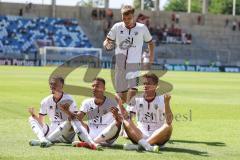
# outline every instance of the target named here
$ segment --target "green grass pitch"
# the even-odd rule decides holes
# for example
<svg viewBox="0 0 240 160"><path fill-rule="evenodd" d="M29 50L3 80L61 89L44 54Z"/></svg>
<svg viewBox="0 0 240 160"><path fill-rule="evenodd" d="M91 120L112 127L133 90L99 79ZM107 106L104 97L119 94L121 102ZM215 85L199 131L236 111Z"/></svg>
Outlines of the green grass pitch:
<svg viewBox="0 0 240 160"><path fill-rule="evenodd" d="M240 160L240 74L232 73L211 73L177 72L167 72L162 79L173 84L172 98L171 105L175 118L173 124L174 128L171 140L159 154L154 153L131 151L123 151L120 146L129 141L121 137L117 141L118 146L111 149L107 148L102 151L93 151L82 148L74 148L68 145L60 144L49 148L31 147L27 144L29 140L35 138L28 123L28 118L27 107L34 106L38 112L40 100L49 94L48 78L55 67L10 67L0 66L0 160L16 159L23 160L49 159L54 160L69 160L84 159L91 160L100 159L104 160L109 159L114 160L118 159L125 160L129 159L146 160L153 160L162 159L166 160L187 159L212 159L219 160L232 159ZM82 68L72 72L66 80L68 84L90 86L90 84L84 84L82 78L86 69ZM114 92L111 83L109 70L102 70L100 76L105 78L107 82L107 91ZM79 96L74 96L79 106L85 97Z"/></svg>

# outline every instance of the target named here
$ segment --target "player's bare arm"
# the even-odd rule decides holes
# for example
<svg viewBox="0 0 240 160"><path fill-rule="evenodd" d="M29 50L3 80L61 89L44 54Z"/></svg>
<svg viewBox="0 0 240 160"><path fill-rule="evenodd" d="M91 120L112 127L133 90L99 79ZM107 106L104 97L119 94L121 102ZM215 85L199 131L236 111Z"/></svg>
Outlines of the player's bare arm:
<svg viewBox="0 0 240 160"><path fill-rule="evenodd" d="M166 121L168 125L171 125L173 118L173 116L170 106L171 95L167 94L164 95L165 110L166 117Z"/></svg>
<svg viewBox="0 0 240 160"><path fill-rule="evenodd" d="M149 42L148 41L148 46L150 57L149 56L150 63L153 63L154 61L154 44L152 40Z"/></svg>
<svg viewBox="0 0 240 160"><path fill-rule="evenodd" d="M116 93L115 97L115 101L116 100L120 109L120 111L124 119L128 119L128 114L126 110L123 105L123 103L121 97L119 97Z"/></svg>

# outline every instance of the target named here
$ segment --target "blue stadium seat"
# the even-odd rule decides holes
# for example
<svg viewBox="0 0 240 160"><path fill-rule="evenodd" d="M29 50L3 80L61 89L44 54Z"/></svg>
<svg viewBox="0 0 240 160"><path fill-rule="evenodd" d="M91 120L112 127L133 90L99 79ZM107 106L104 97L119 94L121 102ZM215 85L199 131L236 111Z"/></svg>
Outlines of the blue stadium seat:
<svg viewBox="0 0 240 160"><path fill-rule="evenodd" d="M12 16L8 15L6 16L0 16L0 48L1 46L0 52L11 54L19 54L23 53L28 54L36 53L37 51L36 45L35 45L37 41L51 41L54 46L61 47L78 47L91 48L92 45L87 37L83 31L78 24L78 20L74 19L50 18L46 17L32 18L25 18L18 16Z"/></svg>

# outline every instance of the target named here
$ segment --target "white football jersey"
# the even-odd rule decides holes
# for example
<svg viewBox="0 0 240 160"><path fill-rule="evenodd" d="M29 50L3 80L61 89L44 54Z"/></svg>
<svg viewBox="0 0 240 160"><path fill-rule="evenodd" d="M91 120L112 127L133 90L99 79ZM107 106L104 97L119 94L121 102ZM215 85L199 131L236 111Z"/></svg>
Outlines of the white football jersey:
<svg viewBox="0 0 240 160"><path fill-rule="evenodd" d="M136 114L137 118L137 124L140 129L145 131L152 132L161 127L165 122L165 110L164 97L161 95L157 96L150 102L146 101L143 95L143 94L139 95L138 95L132 98L131 101L128 106L128 111L133 112Z"/></svg>
<svg viewBox="0 0 240 160"><path fill-rule="evenodd" d="M116 42L115 54L123 54L127 56L126 63L141 63L141 59L142 53L143 42L150 42L152 39L152 37L148 29L144 24L138 23L136 22L136 26L130 29L126 28L124 22L119 22L115 24L114 25L109 32L107 36L107 38L111 39L112 40ZM128 47L126 46L130 46L130 48Z"/></svg>
<svg viewBox="0 0 240 160"><path fill-rule="evenodd" d="M57 102L56 103L53 99L53 95L50 95L42 100L39 114L44 115L48 115L50 120L50 122L62 122L66 120L67 120L68 116L62 111L60 110L59 106L64 104L66 103L70 104L69 110L72 112L77 112L77 106L73 98L69 95L64 93L61 99Z"/></svg>
<svg viewBox="0 0 240 160"><path fill-rule="evenodd" d="M115 120L110 110L111 107L117 107L117 105L116 101L106 97L105 101L104 102L101 106L96 105L94 101L94 98L90 98L83 101L80 110L81 111L85 113L86 113L88 120L88 124L90 131L90 135L91 137L95 137L100 133L108 126L113 122L115 121Z"/></svg>

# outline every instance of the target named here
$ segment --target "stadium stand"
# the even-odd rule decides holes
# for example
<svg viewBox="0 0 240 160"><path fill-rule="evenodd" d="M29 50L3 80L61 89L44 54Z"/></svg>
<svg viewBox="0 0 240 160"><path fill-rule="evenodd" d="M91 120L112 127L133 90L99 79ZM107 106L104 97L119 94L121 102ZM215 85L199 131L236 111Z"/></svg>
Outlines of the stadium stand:
<svg viewBox="0 0 240 160"><path fill-rule="evenodd" d="M26 18L19 16L12 16L8 15L6 16L0 16L0 52L7 54L23 54L21 53L29 54L37 52L37 47L36 45L64 47L79 47L88 48L92 47L92 46L88 38L78 24L78 21L75 19L51 18L46 17L30 18Z"/></svg>
<svg viewBox="0 0 240 160"><path fill-rule="evenodd" d="M136 10L136 18L143 15L149 18L150 25L148 26L157 29L162 29L166 24L168 31L174 24L174 29L176 29L177 36L172 36L176 39L170 39L170 43L165 43L164 38L161 34L157 37L160 41L160 45L155 47L155 62L163 64L180 64L184 65L187 60L189 65L202 65L233 66L240 66L239 46L240 38L239 24L240 20L240 16L222 15L214 15L208 14L204 15L197 13L178 13L159 11L148 11ZM57 6L56 11L56 17L60 17L62 19L70 19L74 18L76 21L76 25L81 26L82 32L84 31L90 41L92 46L98 48L102 48L102 43L110 26L109 24L113 24L121 19L120 10L118 9L111 9L110 15L108 20L106 12L100 16L100 11L103 12L103 9L81 7L77 6L72 7L66 6ZM2 3L2 7L0 11L0 15L19 15L19 10L24 7L23 5L10 3ZM46 5L40 5L34 4L32 9L35 17L51 17L51 8ZM112 54L103 51L103 59L110 62ZM63 45L59 39L55 45ZM233 32L233 25L235 25L235 29ZM36 18L39 19L49 19L47 18ZM67 41L67 45L72 44ZM107 22L110 18L111 23ZM172 18L175 13L175 19ZM189 39L189 42L183 42ZM81 42L75 44L81 45ZM181 37L179 33L183 33ZM188 39L183 36L184 34Z"/></svg>

